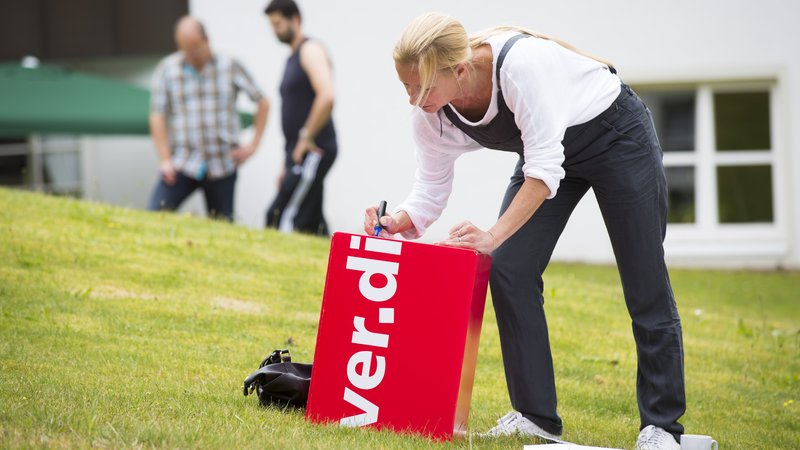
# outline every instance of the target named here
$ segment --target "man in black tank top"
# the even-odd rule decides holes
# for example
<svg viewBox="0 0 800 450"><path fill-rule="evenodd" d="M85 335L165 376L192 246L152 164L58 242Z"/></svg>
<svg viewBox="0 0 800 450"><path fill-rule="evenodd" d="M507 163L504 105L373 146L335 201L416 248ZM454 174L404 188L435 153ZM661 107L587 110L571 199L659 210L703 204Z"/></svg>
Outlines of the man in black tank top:
<svg viewBox="0 0 800 450"><path fill-rule="evenodd" d="M285 164L278 181L279 191L266 213L266 225L287 232L297 231L328 236L328 228L323 215L323 181L337 155L336 135L331 115L334 98L334 93L331 67L327 53L319 42L307 38L303 35L299 10L294 0L272 0L265 11L278 39L291 47L292 53L287 61L280 89L282 100L282 126L285 138Z"/></svg>

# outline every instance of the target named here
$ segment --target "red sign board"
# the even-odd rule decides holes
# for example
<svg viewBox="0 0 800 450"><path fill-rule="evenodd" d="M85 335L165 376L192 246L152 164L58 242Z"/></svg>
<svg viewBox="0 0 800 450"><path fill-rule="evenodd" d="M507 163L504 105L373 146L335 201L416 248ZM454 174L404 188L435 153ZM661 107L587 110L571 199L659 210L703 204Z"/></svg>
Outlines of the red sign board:
<svg viewBox="0 0 800 450"><path fill-rule="evenodd" d="M332 422L347 426L369 426L424 434L437 439L447 439L466 430L480 333L491 261L490 257L464 249L342 233L335 233L332 240L316 345L306 418L315 422Z"/></svg>

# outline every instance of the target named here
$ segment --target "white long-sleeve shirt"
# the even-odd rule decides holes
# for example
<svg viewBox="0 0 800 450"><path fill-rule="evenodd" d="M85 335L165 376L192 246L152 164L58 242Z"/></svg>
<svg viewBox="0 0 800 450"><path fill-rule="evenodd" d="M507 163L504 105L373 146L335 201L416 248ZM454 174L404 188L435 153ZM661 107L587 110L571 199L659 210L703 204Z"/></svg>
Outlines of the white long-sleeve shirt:
<svg viewBox="0 0 800 450"><path fill-rule="evenodd" d="M564 158L563 138L568 127L584 123L596 117L611 105L620 92L621 80L602 63L569 50L550 40L532 37L518 40L507 53L500 71L500 80L505 104L514 114L516 124L521 132L524 162L522 170L526 177L542 180L550 190L549 198L554 197L565 172L562 166ZM394 211L406 211L415 227L403 233L405 238L418 238L441 215L451 193L455 160L462 154L484 148L449 121L443 112L427 113L415 107L412 118L416 150L417 171L411 193ZM491 46L493 56L492 95L488 110L479 122L471 122L459 114L459 120L470 126L487 125L498 114L496 67L497 58L505 42L518 33L510 32L490 37L486 42Z"/></svg>

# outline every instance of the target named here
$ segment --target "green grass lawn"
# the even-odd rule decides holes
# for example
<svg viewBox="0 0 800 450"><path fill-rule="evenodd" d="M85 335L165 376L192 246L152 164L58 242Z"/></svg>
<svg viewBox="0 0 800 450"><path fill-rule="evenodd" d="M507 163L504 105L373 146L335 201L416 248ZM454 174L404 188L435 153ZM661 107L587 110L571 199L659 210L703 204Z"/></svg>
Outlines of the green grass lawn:
<svg viewBox="0 0 800 450"><path fill-rule="evenodd" d="M307 424L300 411L260 407L255 397L242 397L241 382L271 350L288 346L297 362L312 362L329 245L326 239L251 229L179 215L147 213L74 200L0 189L0 448L135 447L206 448L519 448L534 441L520 438L487 439L474 436L436 445L425 438L379 431ZM671 275L683 321L688 409L682 421L689 433L712 434L724 449L800 449L800 274L783 272L733 272L672 270ZM635 347L615 267L552 264L546 275L546 302L565 440L588 445L633 448L639 425L635 394ZM484 431L509 409L494 314L487 301L470 420L471 433Z"/></svg>

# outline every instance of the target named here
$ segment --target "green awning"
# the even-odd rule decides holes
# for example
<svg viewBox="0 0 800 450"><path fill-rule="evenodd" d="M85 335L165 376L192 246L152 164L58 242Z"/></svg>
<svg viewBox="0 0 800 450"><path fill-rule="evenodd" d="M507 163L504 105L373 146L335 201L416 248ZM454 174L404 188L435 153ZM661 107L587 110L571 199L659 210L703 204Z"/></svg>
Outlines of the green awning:
<svg viewBox="0 0 800 450"><path fill-rule="evenodd" d="M32 134L112 134L145 135L149 133L149 91L127 83L98 77L55 66L44 65L34 68L23 68L17 62L0 63L0 137L22 137ZM240 114L244 126L249 126L252 121L252 114Z"/></svg>

